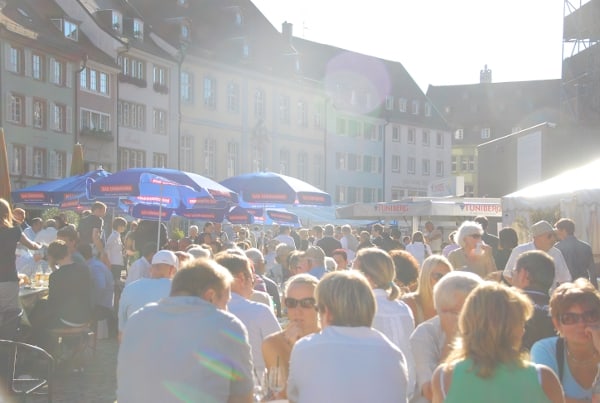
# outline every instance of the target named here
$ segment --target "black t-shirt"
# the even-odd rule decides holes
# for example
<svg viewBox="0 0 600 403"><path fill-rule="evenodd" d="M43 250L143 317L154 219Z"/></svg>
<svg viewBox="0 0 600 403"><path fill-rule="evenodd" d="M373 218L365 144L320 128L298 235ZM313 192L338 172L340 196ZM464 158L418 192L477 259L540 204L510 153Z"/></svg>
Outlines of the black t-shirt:
<svg viewBox="0 0 600 403"><path fill-rule="evenodd" d="M18 277L16 269L16 248L22 233L21 227L17 225L11 228L0 227L0 282L18 281Z"/></svg>
<svg viewBox="0 0 600 403"><path fill-rule="evenodd" d="M48 301L55 319L63 319L69 322L79 324L89 322L91 318L92 296L92 281L90 271L87 265L79 263L70 263L62 266L51 274L49 278L49 288Z"/></svg>
<svg viewBox="0 0 600 403"><path fill-rule="evenodd" d="M102 230L103 224L103 219L97 216L92 214L82 219L79 224L78 230L81 243L90 244L93 242L93 229L97 228L101 234Z"/></svg>

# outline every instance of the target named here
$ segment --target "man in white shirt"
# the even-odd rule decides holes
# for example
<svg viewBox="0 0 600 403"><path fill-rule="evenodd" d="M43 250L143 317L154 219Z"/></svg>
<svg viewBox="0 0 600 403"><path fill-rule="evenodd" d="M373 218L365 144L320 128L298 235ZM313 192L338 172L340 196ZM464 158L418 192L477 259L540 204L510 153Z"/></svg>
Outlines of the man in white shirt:
<svg viewBox="0 0 600 403"><path fill-rule="evenodd" d="M141 257L132 263L127 272L127 278L126 276L125 286L126 286L133 282L142 278L150 278L151 261L154 254L156 250L156 242L148 242L141 247Z"/></svg>
<svg viewBox="0 0 600 403"><path fill-rule="evenodd" d="M280 243L284 243L287 245L296 249L297 247L294 240L290 235L291 231L291 230L289 226L281 225L279 230L280 232L279 233L274 239L278 240Z"/></svg>
<svg viewBox="0 0 600 403"><path fill-rule="evenodd" d="M541 250L547 253L554 259L555 271L552 290L559 284L573 280L565 260L561 252L554 245L557 239L552 225L546 221L542 220L532 225L530 231L533 241L519 245L513 249L503 272L503 277L509 281L512 279L517 260L522 253L531 250Z"/></svg>
<svg viewBox="0 0 600 403"><path fill-rule="evenodd" d="M376 307L375 297L365 276L356 270L338 271L326 274L319 283L315 292L322 331L305 337L296 342L291 353L290 366L287 388L289 402L301 403L324 402L332 403L351 402L376 402L380 403L407 402L407 371L405 358L399 348L380 332L372 328Z"/></svg>
<svg viewBox="0 0 600 403"><path fill-rule="evenodd" d="M115 284L119 282L121 275L121 271L125 270L123 248L123 244L121 239L121 235L125 230L127 226L127 221L122 217L117 217L113 219L112 226L112 231L106 242L104 251L108 260Z"/></svg>
<svg viewBox="0 0 600 403"><path fill-rule="evenodd" d="M119 340L126 325L128 318L136 311L148 303L157 301L169 295L171 284L171 280L175 274L179 266L177 257L172 251L166 250L160 250L154 254L152 258L151 277L138 280L126 286L120 298L118 314Z"/></svg>
<svg viewBox="0 0 600 403"><path fill-rule="evenodd" d="M272 310L266 305L248 300L252 295L254 276L251 267L250 261L243 253L239 253L229 250L220 253L215 256L215 261L229 270L234 279L231 285L231 299L228 305L228 310L233 314L240 319L247 329L252 352L255 370L260 373L265 369L265 365L262 355L262 344L264 339L269 335L281 330L280 326Z"/></svg>

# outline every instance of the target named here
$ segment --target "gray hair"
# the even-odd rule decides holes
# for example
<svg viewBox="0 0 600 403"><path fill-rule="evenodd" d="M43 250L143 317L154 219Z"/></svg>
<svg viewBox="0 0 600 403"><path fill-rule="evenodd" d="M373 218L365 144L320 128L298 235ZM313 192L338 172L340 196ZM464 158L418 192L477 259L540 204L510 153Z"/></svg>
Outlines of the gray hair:
<svg viewBox="0 0 600 403"><path fill-rule="evenodd" d="M434 305L439 314L441 307L451 305L455 302L457 294L467 295L476 287L485 281L481 277L474 273L463 271L451 271L439 280L434 287Z"/></svg>
<svg viewBox="0 0 600 403"><path fill-rule="evenodd" d="M455 237L455 241L459 246L463 248L465 247L465 243L464 239L468 236L475 234L480 234L481 236L484 232L482 226L478 223L474 221L464 221L458 229Z"/></svg>
<svg viewBox="0 0 600 403"><path fill-rule="evenodd" d="M192 247L187 250L188 253L192 255L194 259L203 258L211 258L211 252L207 249L200 247Z"/></svg>
<svg viewBox="0 0 600 403"><path fill-rule="evenodd" d="M254 263L254 265L262 263L264 263L264 257L262 253L259 249L255 248L251 248L247 250L246 249L245 253L248 258Z"/></svg>

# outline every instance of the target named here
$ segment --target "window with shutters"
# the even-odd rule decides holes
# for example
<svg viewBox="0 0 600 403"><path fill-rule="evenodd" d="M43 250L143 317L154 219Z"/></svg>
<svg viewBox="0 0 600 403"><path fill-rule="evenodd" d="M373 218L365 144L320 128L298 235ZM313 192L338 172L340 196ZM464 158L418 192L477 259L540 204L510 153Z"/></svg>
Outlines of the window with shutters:
<svg viewBox="0 0 600 403"><path fill-rule="evenodd" d="M25 124L25 97L22 95L11 93L9 95L8 109L7 120L14 124L23 125Z"/></svg>
<svg viewBox="0 0 600 403"><path fill-rule="evenodd" d="M33 177L46 177L47 169L47 163L46 148L40 148L34 147L33 152Z"/></svg>
<svg viewBox="0 0 600 403"><path fill-rule="evenodd" d="M227 88L227 108L228 112L237 113L239 112L239 84L233 82L229 82Z"/></svg>
<svg viewBox="0 0 600 403"><path fill-rule="evenodd" d="M193 169L193 136L181 136L180 151L181 165L181 169L191 172Z"/></svg>
<svg viewBox="0 0 600 403"><path fill-rule="evenodd" d="M18 74L24 74L24 70L25 66L24 61L24 52L23 48L17 47L11 45L8 50L7 69L12 72Z"/></svg>
<svg viewBox="0 0 600 403"><path fill-rule="evenodd" d="M239 171L239 144L236 142L228 142L227 161L227 176L229 177L238 175Z"/></svg>
<svg viewBox="0 0 600 403"><path fill-rule="evenodd" d="M153 153L153 164L152 166L156 168L166 168L167 166L167 154L163 153Z"/></svg>
<svg viewBox="0 0 600 403"><path fill-rule="evenodd" d="M24 175L26 172L26 145L19 145L15 144L12 148L12 160L10 166L11 174L16 175Z"/></svg>
<svg viewBox="0 0 600 403"><path fill-rule="evenodd" d="M55 178L62 178L66 177L67 172L66 167L67 164L66 159L66 152L60 151L55 151L54 155L55 153L54 159L55 157L54 166L54 170L53 174Z"/></svg>
<svg viewBox="0 0 600 403"><path fill-rule="evenodd" d="M40 129L46 129L46 110L47 106L45 101L41 99L34 98L32 108L32 123L33 127Z"/></svg>
<svg viewBox="0 0 600 403"><path fill-rule="evenodd" d="M66 86L66 66L65 62L52 58L51 61L51 82L56 85L61 86Z"/></svg>
<svg viewBox="0 0 600 403"><path fill-rule="evenodd" d="M216 140L208 138L204 140L204 175L211 178L216 176L217 158L216 150L217 146Z"/></svg>
<svg viewBox="0 0 600 403"><path fill-rule="evenodd" d="M204 80L203 97L204 101L204 105L212 109L216 109L216 105L217 87L216 89L217 82L215 78L211 77L205 77Z"/></svg>
<svg viewBox="0 0 600 403"><path fill-rule="evenodd" d="M66 106L61 104L53 104L53 130L60 132L66 132L66 118L67 120Z"/></svg>
<svg viewBox="0 0 600 403"><path fill-rule="evenodd" d="M181 71L181 83L180 81L181 88L181 100L184 102L189 103L193 102L193 74L186 71Z"/></svg>
<svg viewBox="0 0 600 403"><path fill-rule="evenodd" d="M167 113L165 110L155 109L153 111L153 132L161 134L167 134Z"/></svg>
<svg viewBox="0 0 600 403"><path fill-rule="evenodd" d="M32 53L31 59L32 65L32 78L36 80L43 81L45 78L45 57L37 53Z"/></svg>

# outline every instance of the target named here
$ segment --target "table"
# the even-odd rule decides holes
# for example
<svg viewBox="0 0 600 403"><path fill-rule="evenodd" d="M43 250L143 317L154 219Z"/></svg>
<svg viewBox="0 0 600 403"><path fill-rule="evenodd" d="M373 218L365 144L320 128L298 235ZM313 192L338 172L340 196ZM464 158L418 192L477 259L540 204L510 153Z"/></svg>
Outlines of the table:
<svg viewBox="0 0 600 403"><path fill-rule="evenodd" d="M37 301L47 296L48 294L48 287L40 287L22 286L19 290L19 300L21 307L24 311L22 322L29 324L28 315L31 311L35 305Z"/></svg>

